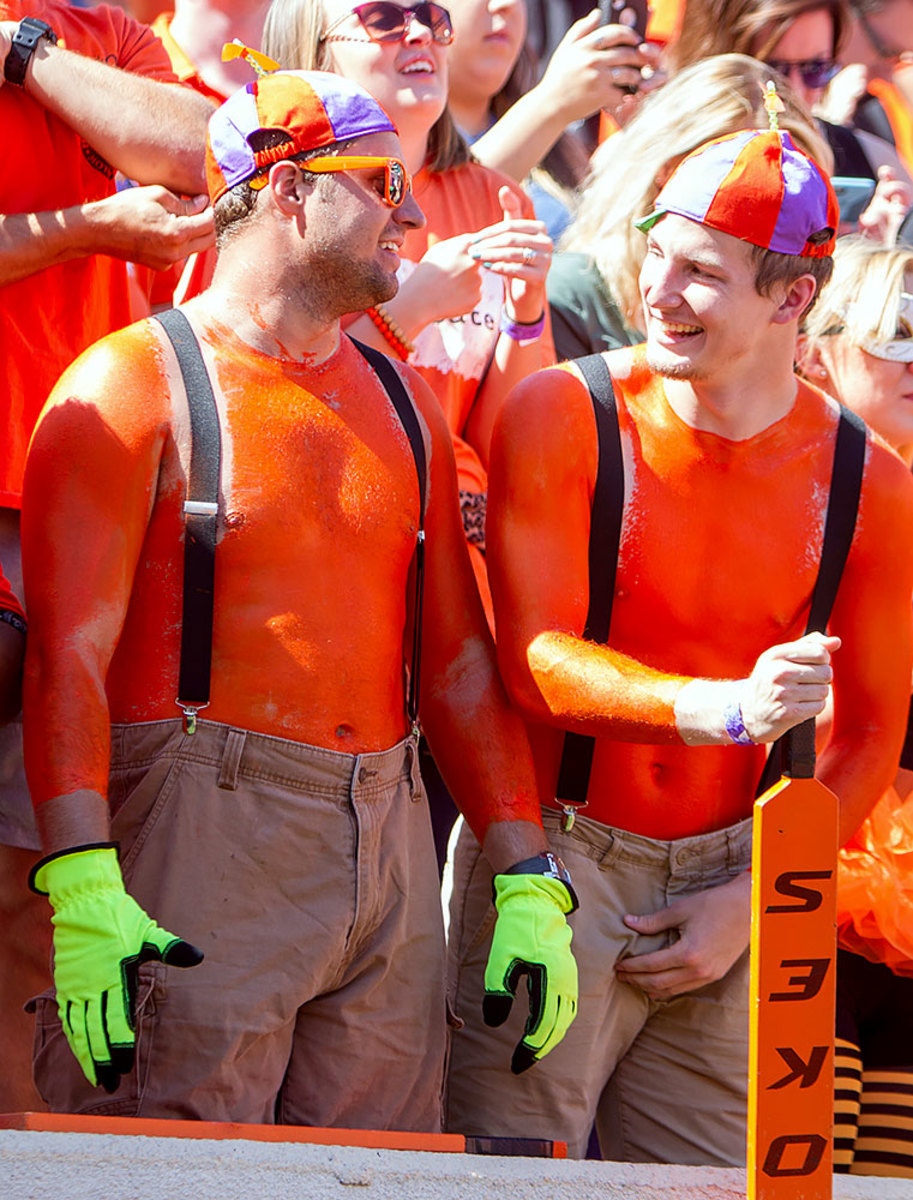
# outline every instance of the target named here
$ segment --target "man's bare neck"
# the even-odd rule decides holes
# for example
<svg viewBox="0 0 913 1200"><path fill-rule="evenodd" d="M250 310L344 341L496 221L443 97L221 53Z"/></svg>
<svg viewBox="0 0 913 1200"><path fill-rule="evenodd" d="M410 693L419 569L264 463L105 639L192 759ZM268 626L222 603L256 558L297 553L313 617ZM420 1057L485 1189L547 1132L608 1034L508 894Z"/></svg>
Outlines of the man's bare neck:
<svg viewBox="0 0 913 1200"><path fill-rule="evenodd" d="M281 291L236 290L223 281L214 280L213 285L196 301L189 306L188 313L192 320L196 314L203 323L215 322L228 328L241 342L264 355L307 365L319 365L334 355L339 347L340 331L339 318L313 314L290 302L288 294Z"/></svg>
<svg viewBox="0 0 913 1200"><path fill-rule="evenodd" d="M664 379L664 390L669 405L680 419L694 429L715 434L733 441L743 441L752 438L783 418L792 410L797 394L796 376L789 370L786 374L762 377L752 383L716 386L705 381Z"/></svg>

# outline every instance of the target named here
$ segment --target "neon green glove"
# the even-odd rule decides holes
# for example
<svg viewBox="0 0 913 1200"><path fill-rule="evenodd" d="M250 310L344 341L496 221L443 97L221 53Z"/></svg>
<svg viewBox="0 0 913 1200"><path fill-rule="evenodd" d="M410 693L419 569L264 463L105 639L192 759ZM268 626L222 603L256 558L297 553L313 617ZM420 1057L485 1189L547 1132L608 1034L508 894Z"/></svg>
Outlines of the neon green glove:
<svg viewBox="0 0 913 1200"><path fill-rule="evenodd" d="M565 916L578 907L572 887L549 874L507 874L494 876L495 902L498 914L484 980L483 1019L488 1026L499 1026L508 1018L521 976L526 974L530 1008L524 1035L512 1054L511 1070L516 1074L524 1072L559 1043L575 1018L578 994L577 966L571 950L572 933Z"/></svg>
<svg viewBox="0 0 913 1200"><path fill-rule="evenodd" d="M29 881L34 891L47 895L54 910L54 976L60 1020L69 1043L89 1082L113 1093L121 1076L130 1072L134 1062L136 994L139 964L157 960L179 967L194 966L204 959L202 952L159 927L125 891L114 844L83 846L42 860L33 870Z"/></svg>

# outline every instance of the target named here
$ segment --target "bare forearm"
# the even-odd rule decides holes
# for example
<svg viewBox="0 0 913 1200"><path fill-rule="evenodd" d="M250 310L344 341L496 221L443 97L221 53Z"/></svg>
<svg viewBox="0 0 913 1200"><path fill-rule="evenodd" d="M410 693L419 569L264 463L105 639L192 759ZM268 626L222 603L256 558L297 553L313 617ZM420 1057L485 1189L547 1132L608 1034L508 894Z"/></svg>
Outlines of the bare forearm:
<svg viewBox="0 0 913 1200"><path fill-rule="evenodd" d="M545 849L545 837L541 827L540 805L526 728L509 704L494 665L490 644L484 636L465 642L461 653L453 659L441 686L430 679L423 689L422 720L435 760L457 804L479 841L491 851L491 863L497 871Z"/></svg>
<svg viewBox="0 0 913 1200"><path fill-rule="evenodd" d="M110 841L110 827L107 803L101 795L90 790L80 790L69 794L52 798L36 810L36 818L45 854L52 854L75 847Z"/></svg>
<svg viewBox="0 0 913 1200"><path fill-rule="evenodd" d="M73 128L116 169L141 183L158 183L188 195L205 191L204 160L206 125L213 108L204 97L181 85L160 82L96 61L41 40L32 57L24 80L27 93Z"/></svg>
<svg viewBox="0 0 913 1200"><path fill-rule="evenodd" d="M95 254L104 254L161 269L195 251L207 248L213 241L211 211L204 210L205 196L184 200L161 186L150 186L129 189L90 203L54 211L0 216L0 286L12 283L62 262Z"/></svg>
<svg viewBox="0 0 913 1200"><path fill-rule="evenodd" d="M534 88L523 96L479 139L473 145L473 154L483 165L500 171L519 182L523 181L534 167L547 155L564 130L566 123L562 112L544 107L540 89Z"/></svg>
<svg viewBox="0 0 913 1200"><path fill-rule="evenodd" d="M762 651L747 678L706 679L665 673L607 647L564 633L549 630L533 638L524 657L529 682L513 688L514 699L526 717L586 734L649 744L683 742L687 745L725 745L735 741L769 743L800 722L818 716L825 704L832 675L830 656L840 648L840 639L813 633ZM515 665L505 651L507 679Z"/></svg>
<svg viewBox="0 0 913 1200"><path fill-rule="evenodd" d="M32 800L38 813L55 798L84 792L105 797L110 761L110 717L103 679L106 663L99 669L93 653L66 648L68 638L54 639L54 645L45 651L33 632L27 649L23 696L23 710L25 763ZM32 628L41 630L40 614L33 619Z"/></svg>
<svg viewBox="0 0 913 1200"><path fill-rule="evenodd" d="M511 688L512 696L525 718L592 736L605 736L621 740L654 743L680 743L674 712L676 697L688 679L655 670L607 646L593 644L572 635L551 631L534 638L526 655L529 669L526 686Z"/></svg>
<svg viewBox="0 0 913 1200"><path fill-rule="evenodd" d="M839 844L844 845L855 832L893 780L900 754L902 733L898 736L893 730L886 740L884 730L859 730L851 748L838 740L832 740L819 757L815 776L833 791L839 799Z"/></svg>

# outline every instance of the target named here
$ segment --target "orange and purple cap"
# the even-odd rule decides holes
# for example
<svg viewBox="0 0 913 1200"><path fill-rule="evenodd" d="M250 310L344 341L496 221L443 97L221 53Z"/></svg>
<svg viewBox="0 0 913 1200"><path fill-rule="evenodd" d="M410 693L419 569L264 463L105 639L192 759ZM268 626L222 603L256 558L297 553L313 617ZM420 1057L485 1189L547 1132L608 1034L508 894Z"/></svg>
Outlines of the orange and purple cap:
<svg viewBox="0 0 913 1200"><path fill-rule="evenodd" d="M777 130L743 130L708 141L684 158L659 193L652 212L634 224L645 233L665 215L676 214L771 251L809 258L827 257L833 254L839 217L838 202L827 175L810 157L796 147L788 133Z"/></svg>
<svg viewBox="0 0 913 1200"><path fill-rule="evenodd" d="M209 121L206 150L206 173L209 195L213 203L236 184L247 181L272 164L293 155L380 132L397 132L395 126L377 101L364 89L337 74L313 71L277 71L264 75L232 95L213 114ZM263 130L279 130L288 135L288 140L274 147L256 151L250 145L250 135Z"/></svg>

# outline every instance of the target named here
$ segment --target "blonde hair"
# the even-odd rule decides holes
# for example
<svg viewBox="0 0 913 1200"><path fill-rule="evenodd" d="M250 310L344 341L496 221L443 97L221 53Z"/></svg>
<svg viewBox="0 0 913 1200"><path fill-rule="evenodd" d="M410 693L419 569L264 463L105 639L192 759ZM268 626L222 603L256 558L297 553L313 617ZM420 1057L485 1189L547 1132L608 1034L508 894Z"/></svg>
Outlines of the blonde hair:
<svg viewBox="0 0 913 1200"><path fill-rule="evenodd" d="M272 0L265 19L262 48L265 53L279 62L281 67L289 69L333 71L330 52L320 38L326 20L321 0ZM464 164L470 160L469 148L457 129L447 108L432 126L428 136L426 164L430 170L439 172Z"/></svg>
<svg viewBox="0 0 913 1200"><path fill-rule="evenodd" d="M768 115L763 105L763 90L771 71L756 60L737 53L712 57L682 71L658 91L649 96L630 123L600 146L592 158L592 173L582 195L576 219L563 236L560 249L582 251L591 258L609 293L618 305L627 326L639 327L641 312L638 278L645 254L645 239L632 222L650 211L663 183L684 156L710 139L744 128L768 128ZM787 83L778 89L787 110L780 114L780 128L791 134L797 145L830 173L834 161L812 118Z"/></svg>
<svg viewBox="0 0 913 1200"><path fill-rule="evenodd" d="M905 275L913 272L913 249L894 247L886 248L860 236L839 238L834 256L834 271L831 281L822 291L817 306L805 321L804 332L810 342L838 331L853 344L859 346L869 339L888 341L896 337Z"/></svg>

